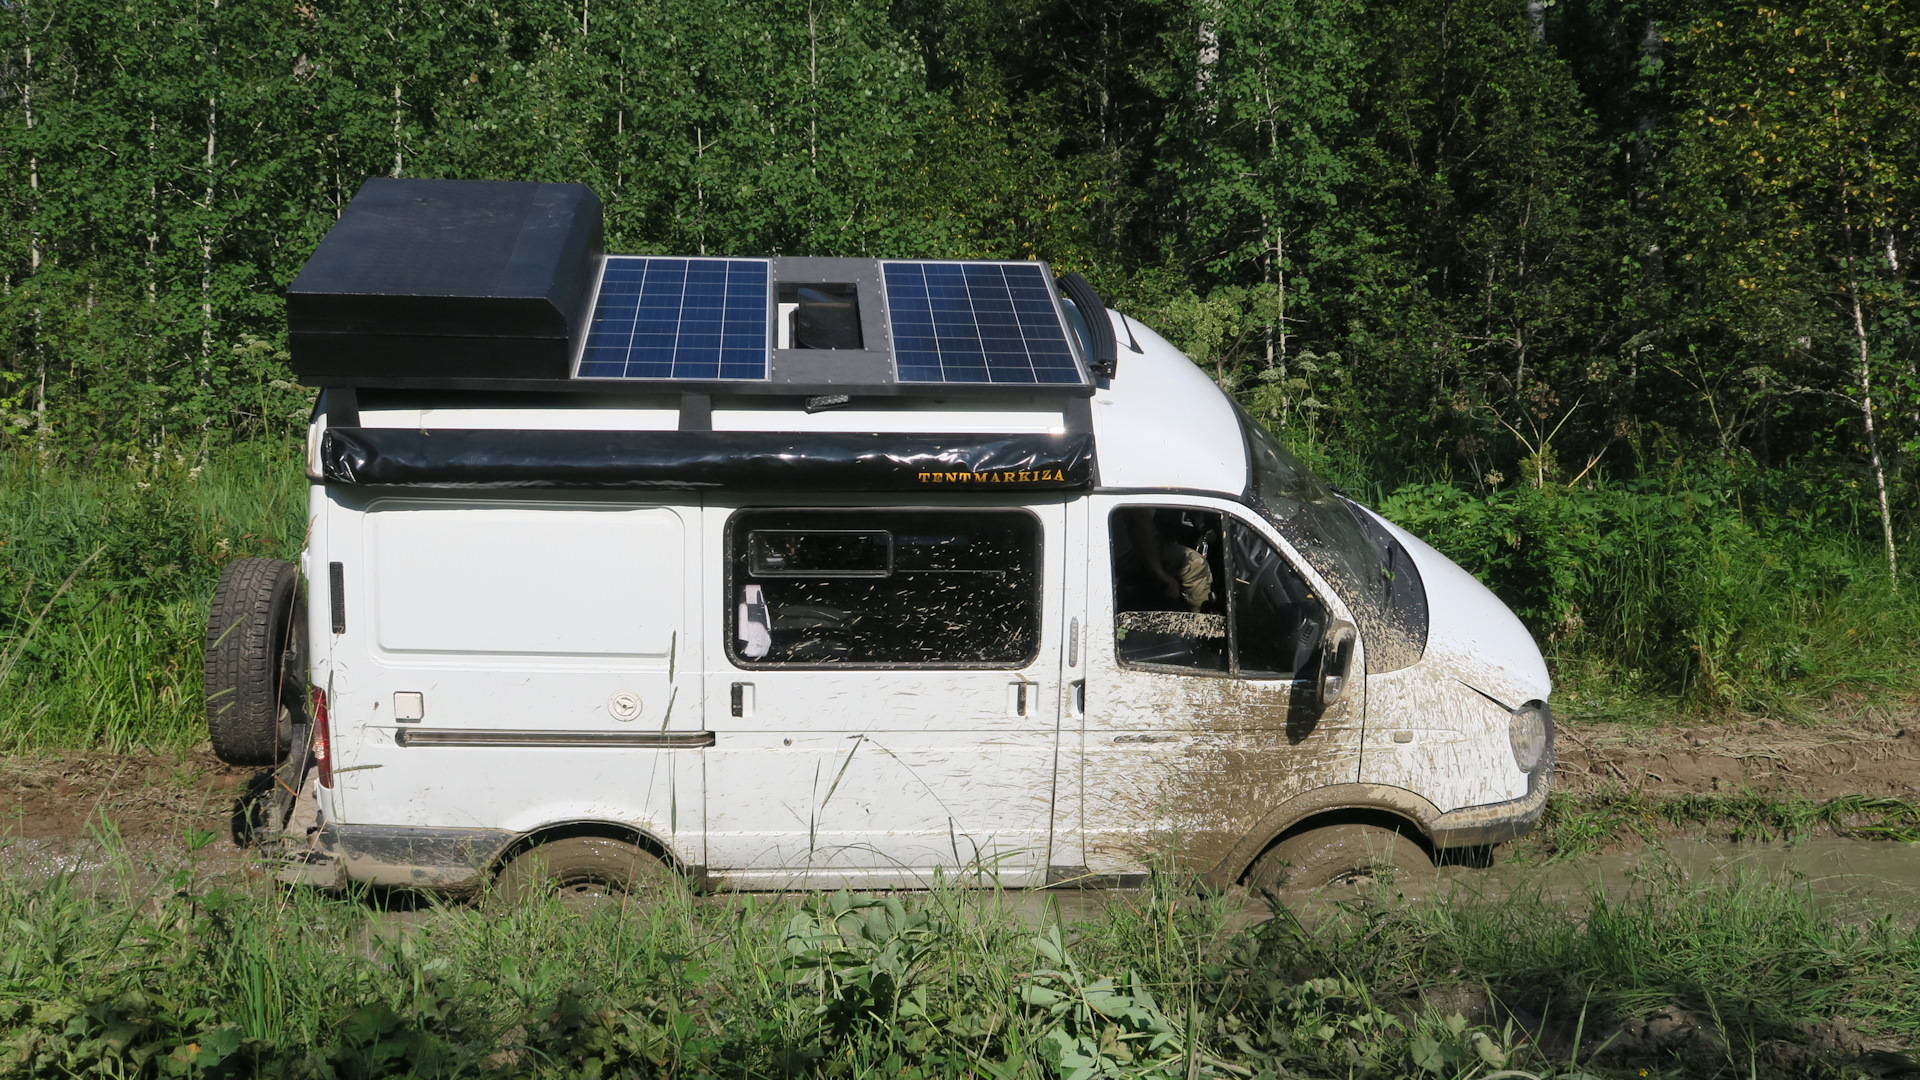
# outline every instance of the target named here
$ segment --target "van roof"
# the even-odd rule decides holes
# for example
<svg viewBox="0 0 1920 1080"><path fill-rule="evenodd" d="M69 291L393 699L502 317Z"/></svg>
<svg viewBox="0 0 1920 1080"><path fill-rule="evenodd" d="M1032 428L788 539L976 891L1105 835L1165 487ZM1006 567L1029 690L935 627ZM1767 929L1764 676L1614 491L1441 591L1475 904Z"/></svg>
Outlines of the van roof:
<svg viewBox="0 0 1920 1080"><path fill-rule="evenodd" d="M1044 390L1091 394L1090 363L1069 324L1068 305L1045 262L604 254L600 201L583 185L372 178L363 185L288 289L287 310L292 367L312 386L572 392L599 385L637 393L680 388L733 394L996 395Z"/></svg>
<svg viewBox="0 0 1920 1080"><path fill-rule="evenodd" d="M1026 489L1170 489L1241 495L1248 481L1247 449L1233 403L1174 347L1145 327L1111 312L1077 274L1056 281L1044 262L604 255L600 201L584 185L370 178L288 290L291 365L304 383L328 390L310 469L338 483L474 487L725 488L903 491L934 484L1015 484ZM1113 332L1084 316L1103 311Z"/></svg>
<svg viewBox="0 0 1920 1080"><path fill-rule="evenodd" d="M1109 311L1123 357L1114 379L1101 381L1091 400L1055 394L938 398L857 397L834 407L809 409L801 399L754 396L469 393L453 391L362 392L351 415L329 402L334 431L309 466L315 475L343 483L478 487L764 487L768 469L780 470L784 483L821 489L910 490L929 482L1004 475L1034 489L1082 488L1185 491L1238 497L1248 485L1247 452L1238 417L1227 396L1179 350L1137 321ZM885 476L855 467L862 459L892 466Z"/></svg>

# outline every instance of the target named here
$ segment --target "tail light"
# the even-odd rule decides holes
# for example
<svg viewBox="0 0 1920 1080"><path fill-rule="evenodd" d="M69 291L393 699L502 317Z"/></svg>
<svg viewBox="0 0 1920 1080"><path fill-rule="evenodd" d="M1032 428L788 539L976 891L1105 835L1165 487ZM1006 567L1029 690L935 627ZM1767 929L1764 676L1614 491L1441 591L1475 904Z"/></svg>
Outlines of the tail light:
<svg viewBox="0 0 1920 1080"><path fill-rule="evenodd" d="M330 789L333 784L333 767L331 758L330 731L327 702L324 690L318 687L311 687L311 717L314 731L313 754L317 767L319 785Z"/></svg>

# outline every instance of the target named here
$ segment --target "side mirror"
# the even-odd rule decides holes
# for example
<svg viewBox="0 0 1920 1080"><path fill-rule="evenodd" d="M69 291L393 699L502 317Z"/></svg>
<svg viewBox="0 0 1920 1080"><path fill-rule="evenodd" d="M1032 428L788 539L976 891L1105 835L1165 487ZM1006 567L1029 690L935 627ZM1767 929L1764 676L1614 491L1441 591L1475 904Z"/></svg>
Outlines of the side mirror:
<svg viewBox="0 0 1920 1080"><path fill-rule="evenodd" d="M1329 629L1321 641L1318 685L1317 689L1320 706L1325 707L1333 705L1344 696L1350 671L1356 634L1353 626L1340 622Z"/></svg>

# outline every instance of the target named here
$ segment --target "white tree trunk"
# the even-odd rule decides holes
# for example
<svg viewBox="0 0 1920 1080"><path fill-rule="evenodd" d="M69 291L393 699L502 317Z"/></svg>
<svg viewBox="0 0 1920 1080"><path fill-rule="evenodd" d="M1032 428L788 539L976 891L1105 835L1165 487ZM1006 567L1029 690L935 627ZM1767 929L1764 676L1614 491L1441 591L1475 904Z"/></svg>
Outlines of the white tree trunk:
<svg viewBox="0 0 1920 1080"><path fill-rule="evenodd" d="M1861 397L1862 416L1876 488L1891 583L1897 583L1897 555L1890 514L1890 506L1883 460L1877 442L1872 393L1869 340L1857 286L1850 290L1852 314L1856 333L1858 364L1857 376Z"/></svg>
<svg viewBox="0 0 1920 1080"><path fill-rule="evenodd" d="M36 306L33 313L36 374L34 411L36 436L43 445L49 433L46 414L48 373L44 345L41 339L42 310ZM30 37L25 45L21 90L27 131L34 130L35 122L32 107L32 47ZM30 274L37 274L42 262L42 248L36 220L29 236ZM29 182L37 218L39 183L37 154L29 153Z"/></svg>

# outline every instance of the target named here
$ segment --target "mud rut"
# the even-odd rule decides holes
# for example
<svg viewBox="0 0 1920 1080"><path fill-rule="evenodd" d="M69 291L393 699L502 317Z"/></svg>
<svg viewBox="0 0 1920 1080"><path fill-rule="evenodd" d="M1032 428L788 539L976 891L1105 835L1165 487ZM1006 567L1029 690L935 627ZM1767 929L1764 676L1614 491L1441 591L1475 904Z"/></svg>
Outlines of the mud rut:
<svg viewBox="0 0 1920 1080"><path fill-rule="evenodd" d="M189 855L208 870L256 875L249 852L233 843L244 797L260 773L223 765L205 747L174 754L89 754L60 757L0 756L0 870L85 871L106 866L120 849L137 865L175 864ZM1634 792L1653 797L1744 794L1823 801L1847 795L1891 796L1920 802L1920 717L1902 710L1869 711L1814 727L1769 720L1687 727L1559 726L1555 789L1581 795ZM1676 831L1654 844L1626 835L1603 851L1549 867L1543 878L1549 890L1575 900L1593 882L1627 884L1640 864L1655 855L1694 873L1740 865L1789 873L1875 897L1895 907L1920 907L1920 852L1906 844L1817 836L1792 844L1736 844L1701 830ZM1525 843L1501 854L1492 870L1447 869L1418 892L1456 890L1497 894L1531 871ZM1100 904L1067 900L1063 914Z"/></svg>

